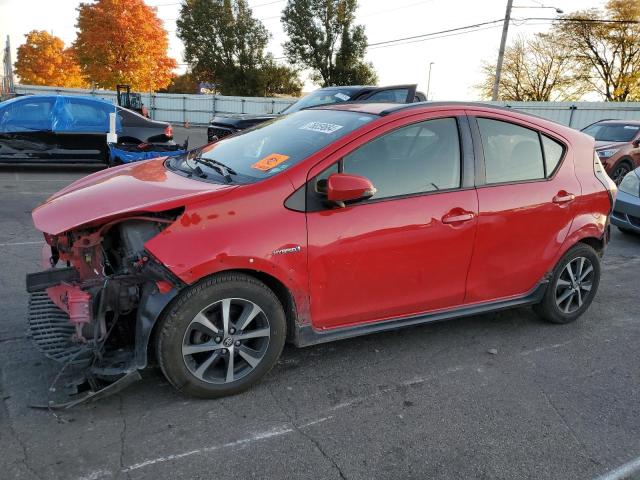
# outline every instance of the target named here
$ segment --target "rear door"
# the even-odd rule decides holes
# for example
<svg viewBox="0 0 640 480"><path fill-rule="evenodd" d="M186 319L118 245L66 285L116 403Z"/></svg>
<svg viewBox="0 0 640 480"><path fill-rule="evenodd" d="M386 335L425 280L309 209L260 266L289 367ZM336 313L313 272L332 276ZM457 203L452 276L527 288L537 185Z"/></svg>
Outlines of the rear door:
<svg viewBox="0 0 640 480"><path fill-rule="evenodd" d="M311 170L307 197L308 256L312 320L315 327L322 329L405 316L458 305L463 301L466 277L474 241L477 209L476 191L473 187L473 161L470 136L465 117L457 117L455 112L436 112L397 121L367 134ZM321 180L338 171L366 176L378 190L371 199L339 208L328 207L322 200Z"/></svg>
<svg viewBox="0 0 640 480"><path fill-rule="evenodd" d="M470 119L474 136L474 146L478 168L477 172L479 212L476 242L468 276L466 302L481 302L525 294L535 288L537 284L553 267L553 263L567 235L573 219L575 203L582 191L575 175L573 159L565 140L548 131L541 130L535 126L495 112L468 112L477 114Z"/></svg>
<svg viewBox="0 0 640 480"><path fill-rule="evenodd" d="M95 101L89 98L60 97L56 103L54 130L58 146L56 156L62 161L91 162L102 162L106 161L108 154L106 135L109 130L109 114L115 112L115 106L99 101Z"/></svg>

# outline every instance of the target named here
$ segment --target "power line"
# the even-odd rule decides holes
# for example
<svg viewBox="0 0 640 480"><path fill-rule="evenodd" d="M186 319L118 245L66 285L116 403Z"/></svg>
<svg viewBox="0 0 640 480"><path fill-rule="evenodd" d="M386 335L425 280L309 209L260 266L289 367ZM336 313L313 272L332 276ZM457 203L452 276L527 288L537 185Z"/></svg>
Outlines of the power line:
<svg viewBox="0 0 640 480"><path fill-rule="evenodd" d="M389 40L372 43L368 44L369 47L388 44L408 40L412 40L420 38L459 31L498 23L503 22L504 18L495 20L454 28L440 31L427 33L413 36L400 38Z"/></svg>
<svg viewBox="0 0 640 480"><path fill-rule="evenodd" d="M369 49L373 50L383 48L392 47L427 41L439 39L449 37L463 35L496 28L500 28L502 26L499 24L491 25L473 29L446 34L431 36L426 38L422 38L414 40L391 44L382 45L374 46Z"/></svg>

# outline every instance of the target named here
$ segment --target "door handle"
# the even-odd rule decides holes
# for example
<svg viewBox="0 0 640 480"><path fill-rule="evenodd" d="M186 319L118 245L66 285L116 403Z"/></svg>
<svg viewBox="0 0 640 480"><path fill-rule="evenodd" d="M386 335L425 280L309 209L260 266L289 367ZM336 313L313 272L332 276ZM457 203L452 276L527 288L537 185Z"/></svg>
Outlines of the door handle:
<svg viewBox="0 0 640 480"><path fill-rule="evenodd" d="M472 220L474 218L474 214L471 212L464 212L466 213L447 214L443 216L441 220L443 224L450 224L464 222Z"/></svg>
<svg viewBox="0 0 640 480"><path fill-rule="evenodd" d="M571 202L575 200L575 195L570 193L564 192L560 192L555 196L553 197L552 201L556 204L562 204Z"/></svg>

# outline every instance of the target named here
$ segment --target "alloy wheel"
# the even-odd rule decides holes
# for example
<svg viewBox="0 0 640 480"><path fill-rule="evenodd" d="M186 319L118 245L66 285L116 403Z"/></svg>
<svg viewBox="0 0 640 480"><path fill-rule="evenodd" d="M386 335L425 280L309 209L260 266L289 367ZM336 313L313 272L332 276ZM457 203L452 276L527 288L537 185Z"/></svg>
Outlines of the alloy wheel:
<svg viewBox="0 0 640 480"><path fill-rule="evenodd" d="M569 261L558 277L555 288L555 293L556 305L563 313L567 314L572 313L580 309L591 293L593 285L594 271L594 266L588 258L580 256Z"/></svg>
<svg viewBox="0 0 640 480"><path fill-rule="evenodd" d="M261 362L267 351L270 338L270 325L267 317L260 307L249 300L238 298L227 298L209 305L199 312L188 325L183 338L182 347L183 360L189 371L198 379L207 383L222 384L234 382L246 376Z"/></svg>

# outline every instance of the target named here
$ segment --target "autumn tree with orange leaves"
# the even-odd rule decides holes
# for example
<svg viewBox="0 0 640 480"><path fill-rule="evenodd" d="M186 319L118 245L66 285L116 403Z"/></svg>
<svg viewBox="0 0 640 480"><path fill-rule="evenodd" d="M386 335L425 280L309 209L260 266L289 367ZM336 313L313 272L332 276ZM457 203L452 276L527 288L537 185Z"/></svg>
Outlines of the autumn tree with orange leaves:
<svg viewBox="0 0 640 480"><path fill-rule="evenodd" d="M25 35L26 42L17 49L17 59L15 63L15 70L20 79L21 83L32 85L47 85L51 86L76 88L88 86L76 61L73 50L65 47L63 40L45 31L34 30Z"/></svg>
<svg viewBox="0 0 640 480"><path fill-rule="evenodd" d="M172 71L176 66L175 60L167 56L168 42L167 33L156 13L156 9L148 6L141 0L99 0L94 3L81 3L78 9L79 14L77 22L78 34L74 46L78 62L83 73L99 87L113 89L118 84L129 84L134 90L147 91L154 91L168 86L172 77Z"/></svg>

